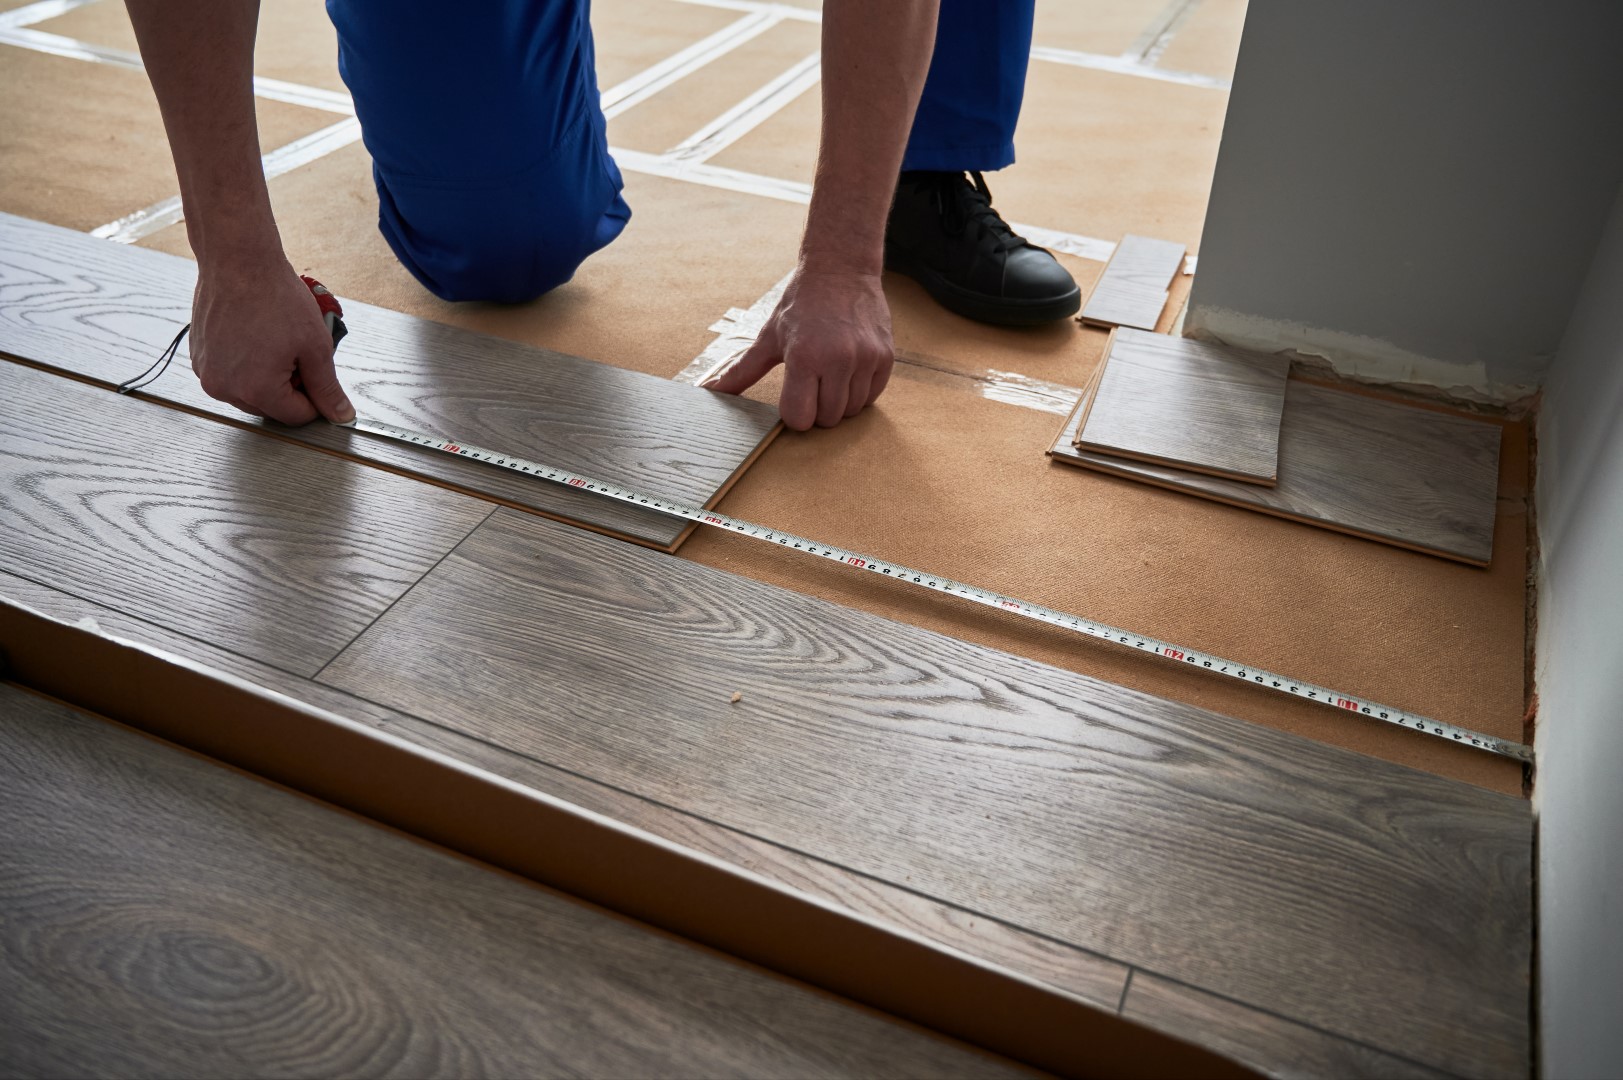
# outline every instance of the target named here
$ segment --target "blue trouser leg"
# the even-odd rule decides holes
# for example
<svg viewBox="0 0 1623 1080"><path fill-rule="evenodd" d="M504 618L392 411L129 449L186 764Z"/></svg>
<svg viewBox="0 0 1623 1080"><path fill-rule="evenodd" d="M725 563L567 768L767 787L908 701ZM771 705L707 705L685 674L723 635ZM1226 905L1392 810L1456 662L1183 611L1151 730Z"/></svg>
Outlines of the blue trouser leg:
<svg viewBox="0 0 1623 1080"><path fill-rule="evenodd" d="M380 198L380 229L401 262L430 290L446 300L527 301L569 280L583 259L615 239L630 217L618 168L608 154L597 85L587 0L485 0L461 5L444 0L326 0L338 33L340 71L355 101Z"/></svg>
<svg viewBox="0 0 1623 1080"><path fill-rule="evenodd" d="M941 0L935 50L904 159L903 170L991 171L1015 162L1013 139L1022 101L1032 37L1035 0Z"/></svg>

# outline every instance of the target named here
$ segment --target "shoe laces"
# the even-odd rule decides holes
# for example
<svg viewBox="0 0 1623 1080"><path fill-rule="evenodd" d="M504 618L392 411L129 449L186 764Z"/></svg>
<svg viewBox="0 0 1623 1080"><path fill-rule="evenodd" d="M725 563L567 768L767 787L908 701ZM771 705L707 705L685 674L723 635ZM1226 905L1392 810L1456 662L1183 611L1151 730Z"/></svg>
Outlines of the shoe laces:
<svg viewBox="0 0 1623 1080"><path fill-rule="evenodd" d="M981 172L971 170L966 177L964 173L943 173L935 183L934 196L938 210L949 230L961 235L971 223L976 224L993 238L996 252L1002 253L1030 245L1024 238L1016 234L991 204L992 194Z"/></svg>

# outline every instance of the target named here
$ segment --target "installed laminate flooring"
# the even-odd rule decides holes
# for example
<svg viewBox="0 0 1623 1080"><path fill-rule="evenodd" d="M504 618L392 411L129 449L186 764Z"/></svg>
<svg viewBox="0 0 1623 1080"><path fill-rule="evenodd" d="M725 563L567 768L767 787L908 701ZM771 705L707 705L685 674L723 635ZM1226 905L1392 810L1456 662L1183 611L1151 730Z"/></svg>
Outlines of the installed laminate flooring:
<svg viewBox="0 0 1623 1080"><path fill-rule="evenodd" d="M0 1070L7 1075L355 1075L410 1076L653 1075L806 1076L1023 1075L1011 1064L381 828L13 686L0 684Z"/></svg>
<svg viewBox="0 0 1623 1080"><path fill-rule="evenodd" d="M1291 379L1287 381L1279 439L1277 483L1269 487L1081 450L1074 445L1082 410L1074 412L1048 453L1067 463L1483 567L1491 561L1497 500L1500 427L1492 422Z"/></svg>
<svg viewBox="0 0 1623 1080"><path fill-rule="evenodd" d="M313 674L490 513L492 507L475 499L21 365L0 360L0 566L299 672Z"/></svg>
<svg viewBox="0 0 1623 1080"><path fill-rule="evenodd" d="M1276 483L1280 424L1289 365L1288 360L1145 331L1122 329L1116 331L1077 435L1078 449L1164 464L1270 486Z"/></svg>
<svg viewBox="0 0 1623 1080"><path fill-rule="evenodd" d="M1156 327L1169 296L1171 283L1183 264L1186 248L1181 244L1129 234L1120 241L1082 309L1080 320L1091 325L1128 327L1151 331Z"/></svg>
<svg viewBox="0 0 1623 1080"><path fill-rule="evenodd" d="M320 674L321 681L623 790L1006 923L1444 1069L1470 1073L1526 1070L1531 827L1527 804L679 561L500 510Z"/></svg>
<svg viewBox="0 0 1623 1080"><path fill-rule="evenodd" d="M338 371L361 415L433 435L441 435L690 503L711 505L778 431L777 411L766 405L446 326L353 301L344 306L350 333L337 352ZM116 385L149 366L189 316L196 266L187 259L118 245L19 217L0 215L0 352ZM284 436L433 479L524 508L671 550L692 528L691 523L464 459L389 441L319 422L297 429L265 424ZM202 393L183 349L168 373L141 393L204 412L249 422L250 418Z"/></svg>

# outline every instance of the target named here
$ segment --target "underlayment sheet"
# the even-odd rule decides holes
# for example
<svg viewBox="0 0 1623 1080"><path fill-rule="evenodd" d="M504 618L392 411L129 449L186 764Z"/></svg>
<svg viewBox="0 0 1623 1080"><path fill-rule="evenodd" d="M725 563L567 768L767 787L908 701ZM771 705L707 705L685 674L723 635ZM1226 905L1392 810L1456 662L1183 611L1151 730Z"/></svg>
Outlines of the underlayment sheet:
<svg viewBox="0 0 1623 1080"><path fill-rule="evenodd" d="M1157 66L1167 70L1187 72L1227 79L1233 76L1246 8L1246 0L1197 0L1187 18L1182 21L1171 41L1166 46L1157 61Z"/></svg>
<svg viewBox="0 0 1623 1080"><path fill-rule="evenodd" d="M157 105L145 76L141 72L43 54L0 43L0 210L88 231L176 193L177 183ZM260 99L257 106L261 150L269 151L343 119L338 115Z"/></svg>
<svg viewBox="0 0 1623 1080"><path fill-rule="evenodd" d="M1168 9L1169 0L1065 0L1065 2L1038 3L1035 10L1034 45L1052 47L1113 56L1129 50Z"/></svg>
<svg viewBox="0 0 1623 1080"><path fill-rule="evenodd" d="M1197 251L1228 97L1226 92L1032 60L1028 70L1025 100L1016 139L1018 163L986 176L997 206L1007 219L1107 240L1131 233L1176 240ZM711 164L810 183L814 171L820 104L816 93L808 93L713 158Z"/></svg>
<svg viewBox="0 0 1623 1080"><path fill-rule="evenodd" d="M254 72L259 76L337 91L346 90L336 68L337 37L322 0L268 0L260 5ZM94 44L138 52L136 38L122 4L116 0L98 0L36 25L32 28Z"/></svg>
<svg viewBox="0 0 1623 1080"><path fill-rule="evenodd" d="M802 21L785 21L743 44L635 108L608 120L609 145L657 153L668 150L798 63L820 50L820 25ZM815 85L805 93L815 98L818 89Z"/></svg>

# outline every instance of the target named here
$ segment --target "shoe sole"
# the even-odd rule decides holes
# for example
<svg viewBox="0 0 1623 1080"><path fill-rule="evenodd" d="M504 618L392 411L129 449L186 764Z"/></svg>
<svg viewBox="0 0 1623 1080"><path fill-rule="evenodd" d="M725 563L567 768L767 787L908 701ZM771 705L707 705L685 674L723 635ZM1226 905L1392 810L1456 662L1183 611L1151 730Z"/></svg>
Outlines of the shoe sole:
<svg viewBox="0 0 1623 1080"><path fill-rule="evenodd" d="M1081 307L1081 291L1079 285L1061 296L1028 300L995 297L975 292L954 284L935 272L887 251L886 268L914 279L941 305L952 312L975 321L1003 326L1036 326L1060 320L1077 314Z"/></svg>

